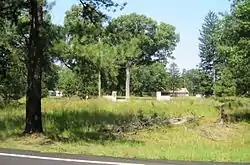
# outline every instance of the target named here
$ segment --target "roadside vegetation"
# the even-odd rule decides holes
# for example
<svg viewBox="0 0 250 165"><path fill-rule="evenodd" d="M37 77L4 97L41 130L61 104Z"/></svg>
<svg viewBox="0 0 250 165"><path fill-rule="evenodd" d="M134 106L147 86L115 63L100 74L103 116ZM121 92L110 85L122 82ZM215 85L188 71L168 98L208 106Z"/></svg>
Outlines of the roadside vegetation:
<svg viewBox="0 0 250 165"><path fill-rule="evenodd" d="M139 100L132 100L128 102L113 103L106 100L100 100L96 99L87 101L83 101L78 98L65 99L55 99L47 98L42 100L44 135L37 134L30 136L24 136L20 134L25 126L25 117L24 104L6 107L0 111L0 139L1 137L0 147L7 148L25 149L46 152L59 152L77 154L83 154L113 156L118 157L141 158L166 159L173 160L217 161L222 162L250 162L250 151L249 130L250 126L249 105L249 99L233 98L238 101L230 102L232 108L226 108L229 120L223 125L219 125L220 113L216 107L222 102L213 99L181 98L176 98L169 102L163 102ZM161 122L165 120L176 117L181 118L187 116L195 116L196 120L183 124L177 125ZM157 118L158 123L150 119ZM145 123L144 127L139 123Z"/></svg>

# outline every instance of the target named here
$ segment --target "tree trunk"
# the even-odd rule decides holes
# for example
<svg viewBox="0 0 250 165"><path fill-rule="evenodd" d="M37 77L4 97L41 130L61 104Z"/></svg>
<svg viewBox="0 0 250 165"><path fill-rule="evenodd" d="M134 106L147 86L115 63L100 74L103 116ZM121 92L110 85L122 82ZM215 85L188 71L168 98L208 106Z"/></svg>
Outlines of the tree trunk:
<svg viewBox="0 0 250 165"><path fill-rule="evenodd" d="M27 78L27 84L28 84L26 96L26 124L25 128L24 133L42 133L43 131L42 125L41 102L41 92L42 66L43 44L41 40L41 28L43 21L43 6L40 0L30 0L30 14L31 20L30 35L28 49L28 60L26 65L28 73Z"/></svg>
<svg viewBox="0 0 250 165"><path fill-rule="evenodd" d="M39 133L43 132L42 125L41 105L41 73L39 73L40 68L37 66L34 71L33 69L33 66L28 69L28 75L27 79L28 83L28 87L26 95L26 122L25 133Z"/></svg>
<svg viewBox="0 0 250 165"><path fill-rule="evenodd" d="M140 96L143 97L143 93L144 92L140 91Z"/></svg>
<svg viewBox="0 0 250 165"><path fill-rule="evenodd" d="M128 64L126 67L126 91L125 98L128 99L129 99L130 95L130 69Z"/></svg>
<svg viewBox="0 0 250 165"><path fill-rule="evenodd" d="M227 114L226 114L224 109L222 106L220 109L220 119L219 124L223 125L226 121L227 123Z"/></svg>
<svg viewBox="0 0 250 165"><path fill-rule="evenodd" d="M98 86L99 98L101 98L101 72L99 70L98 75Z"/></svg>

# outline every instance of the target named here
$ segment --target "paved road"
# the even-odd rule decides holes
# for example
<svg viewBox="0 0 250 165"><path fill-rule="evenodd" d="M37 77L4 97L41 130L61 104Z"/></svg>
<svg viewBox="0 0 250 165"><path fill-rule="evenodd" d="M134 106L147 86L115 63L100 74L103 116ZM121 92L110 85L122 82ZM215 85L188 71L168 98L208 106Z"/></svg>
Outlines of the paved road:
<svg viewBox="0 0 250 165"><path fill-rule="evenodd" d="M128 159L108 157L98 157L94 156L76 155L65 154L51 153L45 153L28 151L24 151L8 149L0 149L0 165L239 165L236 163L213 163L195 162L173 161L150 160L142 159ZM250 163L247 164L250 165Z"/></svg>

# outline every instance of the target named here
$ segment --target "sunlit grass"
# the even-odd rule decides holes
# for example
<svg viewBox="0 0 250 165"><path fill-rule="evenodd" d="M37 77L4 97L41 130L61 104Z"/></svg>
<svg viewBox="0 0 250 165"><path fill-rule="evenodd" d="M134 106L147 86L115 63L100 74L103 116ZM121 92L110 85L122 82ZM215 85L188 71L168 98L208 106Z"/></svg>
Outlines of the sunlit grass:
<svg viewBox="0 0 250 165"><path fill-rule="evenodd" d="M218 110L215 107L218 103L212 99L180 98L167 102L159 102L151 100L133 100L126 102L115 103L104 100L92 100L86 101L75 98L70 99L65 98L61 99L43 99L42 104L43 120L45 135L27 137L19 136L24 129L25 105L15 106L10 106L0 110L0 147L35 150L41 151L73 153L96 155L104 155L120 157L181 160L212 161L250 162L250 125L248 120L244 120L222 126L215 123L219 116ZM116 139L107 139L105 134L99 133L97 131L101 125L111 124L115 124L120 121L129 121L131 117L137 114L138 110L142 110L145 115L156 114L169 117L173 116L178 117L193 114L197 116L204 116L199 123L199 125L191 124L187 124L180 126L155 127L135 132L128 133L121 137ZM250 100L240 99L243 105L231 110L227 113L249 112L249 108L246 103Z"/></svg>

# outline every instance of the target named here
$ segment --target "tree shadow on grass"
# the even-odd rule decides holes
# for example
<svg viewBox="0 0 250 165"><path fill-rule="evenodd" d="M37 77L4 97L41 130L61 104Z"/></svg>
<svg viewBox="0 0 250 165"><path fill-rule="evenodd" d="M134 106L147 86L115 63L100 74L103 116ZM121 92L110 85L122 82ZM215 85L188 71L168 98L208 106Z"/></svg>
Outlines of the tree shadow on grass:
<svg viewBox="0 0 250 165"><path fill-rule="evenodd" d="M107 128L118 125L123 123L127 123L132 122L134 115L113 113L101 110L97 111L95 110L91 111L81 110L54 110L54 111L43 113L43 121L44 133L48 139L54 141L58 141L66 143L70 142L85 141L90 142L101 143L109 141L115 141L120 143L135 144L141 144L144 142L132 140L127 139L119 133L119 131L111 131ZM5 116L0 122L0 139L7 139L10 137L15 137L21 134L24 128L25 116L15 115L14 112L14 116Z"/></svg>
<svg viewBox="0 0 250 165"><path fill-rule="evenodd" d="M14 101L8 104L7 104L0 108L0 139L5 136L8 136L13 134L19 130L23 129L24 127L25 120L24 118L25 116L21 117L23 116L20 117L20 112L22 109L25 110L25 104Z"/></svg>
<svg viewBox="0 0 250 165"><path fill-rule="evenodd" d="M237 112L230 114L229 115L230 121L233 122L245 122L250 123L250 109L248 110L246 110L242 112Z"/></svg>
<svg viewBox="0 0 250 165"><path fill-rule="evenodd" d="M4 140L10 137L16 136L20 136L21 132L24 128L24 124L25 122L24 118L23 118L19 116L4 116L4 118L1 118L0 116L0 140ZM18 113L17 111L16 113Z"/></svg>
<svg viewBox="0 0 250 165"><path fill-rule="evenodd" d="M48 135L52 139L62 141L69 141L84 140L88 141L95 140L93 141L104 140L115 140L118 138L107 129L107 127L114 125L120 124L122 122L128 122L132 121L133 116L129 115L116 114L108 112L102 111L96 111L90 112L92 111L78 110L80 111L63 110L65 111L60 111L44 115L44 122L46 126L45 129L47 137Z"/></svg>

